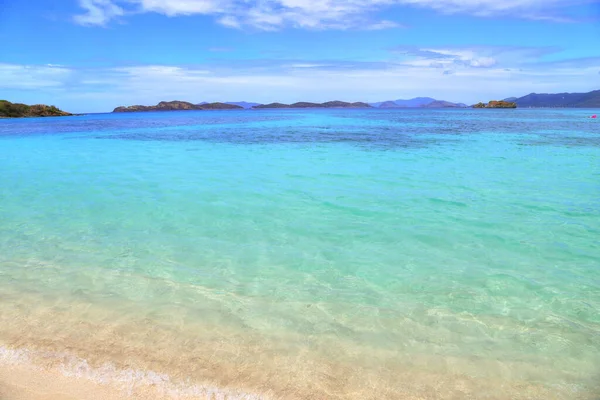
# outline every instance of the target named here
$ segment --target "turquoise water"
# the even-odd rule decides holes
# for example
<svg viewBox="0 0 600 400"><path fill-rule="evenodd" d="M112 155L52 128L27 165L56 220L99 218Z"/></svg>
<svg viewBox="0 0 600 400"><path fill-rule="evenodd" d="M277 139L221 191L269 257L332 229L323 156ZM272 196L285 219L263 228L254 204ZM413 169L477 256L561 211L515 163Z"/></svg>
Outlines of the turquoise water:
<svg viewBox="0 0 600 400"><path fill-rule="evenodd" d="M254 111L141 113L0 121L0 346L74 352L80 358L161 371L175 377L284 398L594 398L600 394L600 124L587 118L587 110L268 110Z"/></svg>

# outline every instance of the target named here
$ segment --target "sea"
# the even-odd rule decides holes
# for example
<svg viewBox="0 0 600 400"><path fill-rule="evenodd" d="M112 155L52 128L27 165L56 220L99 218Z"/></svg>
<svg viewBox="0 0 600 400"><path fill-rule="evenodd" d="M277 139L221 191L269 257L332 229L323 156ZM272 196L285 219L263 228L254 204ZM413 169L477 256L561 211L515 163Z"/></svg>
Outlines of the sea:
<svg viewBox="0 0 600 400"><path fill-rule="evenodd" d="M29 364L77 379L117 385L131 395L151 386L159 398L360 400L368 399L600 399L600 122L587 118L593 111L577 109L395 109L309 109L162 112L0 120L0 364Z"/></svg>

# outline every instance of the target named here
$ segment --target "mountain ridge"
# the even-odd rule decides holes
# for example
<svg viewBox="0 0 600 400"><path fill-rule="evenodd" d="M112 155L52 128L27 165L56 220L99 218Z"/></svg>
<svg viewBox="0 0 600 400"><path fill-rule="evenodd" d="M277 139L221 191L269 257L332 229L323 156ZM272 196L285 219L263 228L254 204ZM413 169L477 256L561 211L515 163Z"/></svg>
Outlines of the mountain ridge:
<svg viewBox="0 0 600 400"><path fill-rule="evenodd" d="M416 97L411 99L405 99L391 100L380 102L368 103L373 107L385 109L400 108L463 108L468 106L462 103L456 103L443 100L440 100L429 97Z"/></svg>
<svg viewBox="0 0 600 400"><path fill-rule="evenodd" d="M580 93L557 93L553 94L545 93L532 93L512 100L521 108L553 107L560 108L600 108L600 89L588 92Z"/></svg>

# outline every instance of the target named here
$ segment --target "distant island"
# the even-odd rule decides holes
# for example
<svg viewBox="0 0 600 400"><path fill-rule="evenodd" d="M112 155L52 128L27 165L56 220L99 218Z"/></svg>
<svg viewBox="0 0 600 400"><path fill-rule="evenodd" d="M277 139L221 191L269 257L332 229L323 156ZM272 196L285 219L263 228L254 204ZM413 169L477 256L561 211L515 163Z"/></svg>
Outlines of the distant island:
<svg viewBox="0 0 600 400"><path fill-rule="evenodd" d="M224 102L227 104L236 105L245 108L245 109L249 109L255 106L261 105L261 103L248 102L244 101L241 101L237 102Z"/></svg>
<svg viewBox="0 0 600 400"><path fill-rule="evenodd" d="M69 116L74 115L63 111L54 106L42 105L43 104L32 105L28 105L20 103L14 103L4 100L0 100L0 118L13 118L36 117L46 117Z"/></svg>
<svg viewBox="0 0 600 400"><path fill-rule="evenodd" d="M455 103L443 100L439 100L429 97L418 97L406 100L402 99L371 103L369 104L373 107L384 109L401 108L466 108L468 105L461 103Z"/></svg>
<svg viewBox="0 0 600 400"><path fill-rule="evenodd" d="M308 102L299 102L288 104L278 102L263 104L244 101L234 102L211 102L193 103L182 101L163 101L154 106L137 105L116 107L113 112L132 112L186 110L216 110L269 109L296 109L319 108L364 108L389 109L412 108L425 108L429 109L440 108L518 108L530 107L534 108L543 107L575 107L600 108L600 89L587 93L531 94L521 97L512 97L497 101L493 100L487 103L479 103L469 107L463 103L458 103L427 97L417 97L410 99L402 99L368 103L362 102L329 101L324 103Z"/></svg>
<svg viewBox="0 0 600 400"><path fill-rule="evenodd" d="M600 89L585 93L569 93L547 94L542 94L532 93L522 97L505 99L505 101L513 101L520 107L545 108L549 107L564 108L600 108Z"/></svg>
<svg viewBox="0 0 600 400"><path fill-rule="evenodd" d="M352 103L340 101L330 101L323 103L301 102L294 103L289 105L280 103L272 103L263 105L259 105L252 107L255 109L284 108L372 108L369 104L361 102L356 102Z"/></svg>
<svg viewBox="0 0 600 400"><path fill-rule="evenodd" d="M454 103L446 101L440 100L436 100L432 102L421 106L421 108L464 108L468 107L465 104L461 103Z"/></svg>
<svg viewBox="0 0 600 400"><path fill-rule="evenodd" d="M369 108L386 109L409 108L468 108L466 104L439 100L429 97L418 97L411 99L401 99L370 103L360 102L329 101L324 103L306 102L299 102L288 104L276 102L268 104L263 104L243 101L235 102L210 102L194 103L183 101L162 101L156 105L151 106L137 105L116 107L113 111L115 113L186 110L227 110L262 109L281 109L332 108ZM530 94L520 97L510 97L503 100L475 104L471 108L550 108L600 108L600 89L586 93ZM0 100L0 118L70 116L74 114L63 111L56 107L41 104L29 105Z"/></svg>
<svg viewBox="0 0 600 400"><path fill-rule="evenodd" d="M490 102L486 104L481 102L477 104L473 105L473 108L517 108L517 104L515 102L503 101L490 101Z"/></svg>
<svg viewBox="0 0 600 400"><path fill-rule="evenodd" d="M371 108L370 104L359 102L351 103L340 101L333 101L322 103L299 102L291 104L274 103L268 104L250 103L246 102L230 103L219 102L207 103L205 102L197 104L183 101L163 101L154 106L132 105L134 106L119 106L112 111L116 113L127 112L169 111L184 110L239 110L252 108L253 109L286 108Z"/></svg>
<svg viewBox="0 0 600 400"><path fill-rule="evenodd" d="M181 101L163 101L154 106L135 105L126 107L122 106L116 108L112 111L116 113L123 112L138 112L161 111L192 110L222 110L243 109L243 107L238 105L217 102L211 103L194 104L189 102Z"/></svg>

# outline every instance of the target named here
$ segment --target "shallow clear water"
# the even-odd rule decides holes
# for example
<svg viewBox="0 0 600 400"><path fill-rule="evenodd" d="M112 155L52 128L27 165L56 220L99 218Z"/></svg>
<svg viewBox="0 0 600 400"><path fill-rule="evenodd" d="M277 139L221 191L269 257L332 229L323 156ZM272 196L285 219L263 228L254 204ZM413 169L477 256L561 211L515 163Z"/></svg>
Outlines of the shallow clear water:
<svg viewBox="0 0 600 400"><path fill-rule="evenodd" d="M282 398L596 398L600 393L600 126L583 110L266 110L254 111L141 113L0 121L0 346L57 352L67 351L92 363L111 363L119 367L158 371L187 382L210 382L219 386Z"/></svg>

